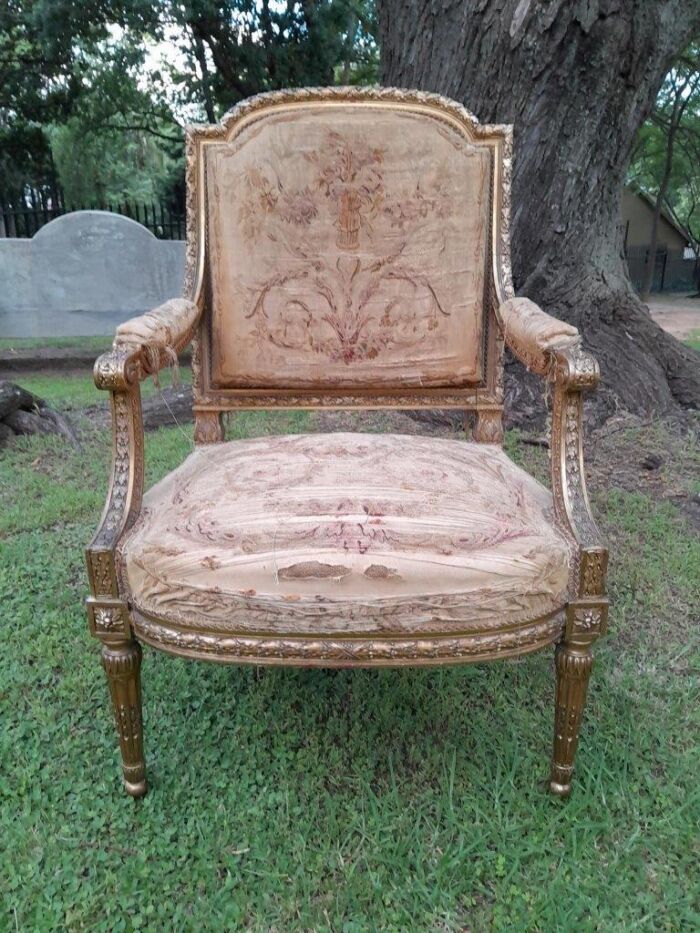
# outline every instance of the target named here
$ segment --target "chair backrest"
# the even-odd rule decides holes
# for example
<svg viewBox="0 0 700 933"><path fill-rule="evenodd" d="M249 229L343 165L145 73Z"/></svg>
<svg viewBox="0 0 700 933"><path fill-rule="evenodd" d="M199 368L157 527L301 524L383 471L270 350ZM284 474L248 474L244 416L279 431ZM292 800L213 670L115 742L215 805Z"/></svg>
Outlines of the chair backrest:
<svg viewBox="0 0 700 933"><path fill-rule="evenodd" d="M240 103L217 126L188 127L188 268L186 290L206 307L195 358L195 404L209 408L296 406L472 406L479 396L500 405L499 371L502 348L493 314L494 301L510 296L507 228L511 127L483 126L458 104L435 95L390 89L329 88L270 93Z"/></svg>

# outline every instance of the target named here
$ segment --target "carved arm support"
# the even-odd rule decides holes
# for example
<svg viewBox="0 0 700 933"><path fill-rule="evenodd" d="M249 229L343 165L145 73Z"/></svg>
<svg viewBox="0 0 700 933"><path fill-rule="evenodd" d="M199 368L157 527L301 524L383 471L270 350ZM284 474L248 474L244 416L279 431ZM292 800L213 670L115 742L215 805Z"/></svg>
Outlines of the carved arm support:
<svg viewBox="0 0 700 933"><path fill-rule="evenodd" d="M140 381L169 363L191 341L201 312L195 303L176 298L154 310L118 326L112 350L99 357L93 370L96 387L110 391L113 429L111 479L106 503L96 534L85 552L92 594L87 603L91 631L106 643L118 643L130 637L128 609L120 597L114 553L121 536L135 521L140 511L144 480L144 441L140 389Z"/></svg>
<svg viewBox="0 0 700 933"><path fill-rule="evenodd" d="M584 641L604 631L607 615L607 601L604 596L608 554L592 515L586 488L582 429L583 393L596 388L600 376L598 364L593 356L583 350L577 329L547 314L527 298L514 298L502 304L498 312L506 343L527 368L546 379L553 387L551 447L551 470L553 499L557 521L575 543L577 551L571 585L572 597L567 616L567 637Z"/></svg>

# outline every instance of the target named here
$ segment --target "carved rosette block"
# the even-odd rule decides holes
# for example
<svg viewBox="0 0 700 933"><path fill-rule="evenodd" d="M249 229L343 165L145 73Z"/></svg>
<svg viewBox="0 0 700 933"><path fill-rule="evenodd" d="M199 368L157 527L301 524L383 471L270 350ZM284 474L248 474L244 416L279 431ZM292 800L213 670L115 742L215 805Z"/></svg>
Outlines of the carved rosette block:
<svg viewBox="0 0 700 933"><path fill-rule="evenodd" d="M194 438L196 444L203 444L218 443L224 441L224 432L223 417L222 413L217 411L195 410L195 425Z"/></svg>
<svg viewBox="0 0 700 933"><path fill-rule="evenodd" d="M581 721L586 698L589 679L593 663L593 659L588 646L574 646L564 643L557 647L555 658L557 680L554 737L554 748L551 769L550 791L557 796L565 796L570 794L572 777Z"/></svg>
<svg viewBox="0 0 700 933"><path fill-rule="evenodd" d="M142 707L140 681L141 649L137 642L133 641L117 645L105 644L102 650L102 663L107 676L113 705L122 758L125 790L132 796L141 798L147 790L143 749Z"/></svg>
<svg viewBox="0 0 700 933"><path fill-rule="evenodd" d="M119 598L87 598L87 608L90 633L104 644L120 645L131 638L131 628L128 610L126 606Z"/></svg>
<svg viewBox="0 0 700 933"><path fill-rule="evenodd" d="M477 443L502 444L503 440L503 433L502 414L500 410L479 410L476 415L476 419L473 434L473 438Z"/></svg>
<svg viewBox="0 0 700 933"><path fill-rule="evenodd" d="M567 608L565 635L565 641L571 645L584 646L590 644L598 637L605 634L607 626L608 603L606 599L594 601L578 600L569 604Z"/></svg>

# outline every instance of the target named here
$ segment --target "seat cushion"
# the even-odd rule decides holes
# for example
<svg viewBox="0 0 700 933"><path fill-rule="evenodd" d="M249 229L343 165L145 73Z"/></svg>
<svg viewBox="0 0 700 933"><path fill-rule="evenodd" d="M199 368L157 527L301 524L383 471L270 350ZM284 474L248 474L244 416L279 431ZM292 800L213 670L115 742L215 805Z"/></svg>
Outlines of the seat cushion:
<svg viewBox="0 0 700 933"><path fill-rule="evenodd" d="M120 571L132 594L135 608L145 615L199 631L304 635L351 634L461 633L507 628L555 613L566 604L571 555L568 542L554 524L551 494L509 459L498 446L414 436L339 433L258 438L202 447L146 494L140 518L120 547Z"/></svg>

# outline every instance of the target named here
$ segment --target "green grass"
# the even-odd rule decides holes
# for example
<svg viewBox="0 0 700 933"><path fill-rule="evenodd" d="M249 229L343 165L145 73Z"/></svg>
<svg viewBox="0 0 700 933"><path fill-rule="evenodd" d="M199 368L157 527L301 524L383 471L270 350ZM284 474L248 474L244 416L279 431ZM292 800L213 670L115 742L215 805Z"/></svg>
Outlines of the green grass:
<svg viewBox="0 0 700 933"><path fill-rule="evenodd" d="M87 589L82 554L103 504L108 465L108 432L85 429L83 456L53 438L22 439L0 456L0 930L501 930L691 930L700 926L700 817L697 617L700 545L672 505L610 487L593 491L595 507L611 546L611 633L600 645L583 732L574 794L567 804L546 795L552 722L552 664L549 652L516 661L433 671L305 671L225 667L182 661L145 649L143 676L150 795L136 803L121 791L117 748L97 644L88 637L82 601ZM147 437L149 483L168 472L189 450L188 439L175 427ZM305 429L305 413L247 414L233 419L230 436ZM543 453L519 446L512 435L511 449L544 465ZM51 400L66 403L63 387Z"/></svg>
<svg viewBox="0 0 700 933"><path fill-rule="evenodd" d="M109 335L104 337L0 337L0 350L35 350L47 347L62 349L69 348L73 350L94 350L96 354L108 349L112 344L112 339Z"/></svg>
<svg viewBox="0 0 700 933"><path fill-rule="evenodd" d="M700 329L699 329L692 332L685 342L694 349L700 352Z"/></svg>
<svg viewBox="0 0 700 933"><path fill-rule="evenodd" d="M85 350L93 350L97 353L102 352L110 347L112 340L111 336L87 336L85 337L68 337L12 338L0 338L0 350L19 350L49 348L67 348Z"/></svg>
<svg viewBox="0 0 700 933"><path fill-rule="evenodd" d="M18 373L15 380L23 387L49 402L55 407L68 411L94 405L108 406L109 393L97 389L89 373L68 373L60 376L40 374L28 374ZM143 398L151 397L159 391L150 377L141 384L141 393ZM181 366L178 371L181 384L190 384L192 379L190 367ZM166 372L161 375L161 387L167 387L171 385L172 376L170 372Z"/></svg>

